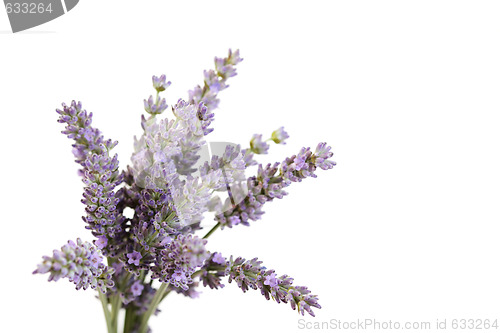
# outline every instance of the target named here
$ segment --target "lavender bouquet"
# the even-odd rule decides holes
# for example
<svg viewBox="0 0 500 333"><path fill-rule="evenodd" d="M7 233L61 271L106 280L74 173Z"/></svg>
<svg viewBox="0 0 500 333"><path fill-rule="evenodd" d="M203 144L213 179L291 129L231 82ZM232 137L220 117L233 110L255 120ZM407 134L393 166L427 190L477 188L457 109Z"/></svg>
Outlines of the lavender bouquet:
<svg viewBox="0 0 500 333"><path fill-rule="evenodd" d="M268 269L256 258L249 260L208 251L205 246L210 235L218 229L230 228L260 219L265 204L286 195L285 188L308 177L315 177L316 168L330 169L336 164L329 159L333 155L326 143L319 143L314 151L304 147L296 154L279 163L261 165L254 160L255 155L268 153L269 143L284 144L288 135L282 127L273 132L267 141L259 134L253 136L248 147L243 149L238 145L226 144L223 153L207 158L205 137L214 130L210 126L219 102L218 93L228 87L227 80L236 75L235 66L242 61L238 52L229 51L228 57L215 59L215 70L204 71L204 84L191 90L187 101L180 99L171 109L171 117L160 117L168 107L165 99L159 96L170 84L164 75L152 79L156 94L143 101L147 116L142 116L143 135L135 140L132 165L120 172L117 155L110 154L117 141L105 140L99 129L92 127L92 114L83 109L81 103L73 102L56 111L60 116L58 121L67 125L62 133L73 140L73 153L80 167L79 174L83 179L84 187L82 202L85 206L84 222L95 238L92 243L80 240L69 241L50 256L45 256L33 274L49 273L49 282L65 278L76 285L76 289L95 289L101 302L109 333L118 333L118 316L121 311L125 312L123 332L149 332L148 319L159 312L158 306L172 291L189 297L197 297L199 284L214 289L224 288L223 279L235 283L245 292L249 289L259 289L262 295L279 303L288 303L303 315L305 311L314 317L313 308L320 308L317 296L312 294L306 287L293 285L293 278L286 275L277 275L273 269ZM203 236L197 235L202 228L201 221L207 214L214 214L214 226ZM246 168L258 164L256 175L246 178L245 173ZM130 217L126 216L126 209L133 211Z"/></svg>

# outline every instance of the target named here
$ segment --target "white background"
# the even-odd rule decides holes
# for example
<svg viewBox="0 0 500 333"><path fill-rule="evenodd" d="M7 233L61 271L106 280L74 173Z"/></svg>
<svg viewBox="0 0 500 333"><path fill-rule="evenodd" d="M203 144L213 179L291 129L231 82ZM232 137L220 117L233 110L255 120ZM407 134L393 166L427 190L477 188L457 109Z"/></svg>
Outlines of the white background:
<svg viewBox="0 0 500 333"><path fill-rule="evenodd" d="M171 105L202 80L202 70L213 67L213 56L224 56L229 48L239 48L244 59L221 98L210 140L246 144L253 133L269 133L283 124L291 137L286 146L273 146L262 162L279 161L303 147L326 141L333 147L337 167L289 188L290 196L266 205L264 218L248 227L240 226L215 233L208 243L209 249L250 258L257 256L280 274L290 274L298 285L306 285L321 299L316 321L374 318L380 321L431 321L458 318L494 319L500 317L499 220L500 184L499 129L500 47L499 3L494 1L307 1L266 2L202 1L82 1L72 11L58 19L23 33L11 34L5 11L0 10L0 70L2 239L1 245L2 332L105 332L102 310L92 291L76 291L68 282L47 283L45 275L30 275L42 257L72 238L93 239L81 220L84 208L80 201L83 184L77 176L69 140L62 135L55 111L62 101L81 100L86 110L94 112L94 124L108 137L120 141L116 150L124 167L129 161L133 135L139 135L142 100L152 92L150 76L165 73L173 83L165 95ZM298 316L287 305L265 300L257 290L243 294L233 282L217 292L202 288L203 294L195 301L175 294L164 302L161 315L151 321L154 332L299 332Z"/></svg>

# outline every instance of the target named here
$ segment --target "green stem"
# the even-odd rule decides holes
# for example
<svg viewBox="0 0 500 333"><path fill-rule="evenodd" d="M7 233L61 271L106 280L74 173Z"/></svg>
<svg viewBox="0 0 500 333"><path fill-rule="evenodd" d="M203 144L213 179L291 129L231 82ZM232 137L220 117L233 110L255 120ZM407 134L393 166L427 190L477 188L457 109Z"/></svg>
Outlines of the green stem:
<svg viewBox="0 0 500 333"><path fill-rule="evenodd" d="M167 291L163 294L161 299L160 302L164 300L163 299L167 296L168 296L168 294L172 291L170 290Z"/></svg>
<svg viewBox="0 0 500 333"><path fill-rule="evenodd" d="M102 306L105 317L106 322L108 331L108 333L113 333L113 327L111 322L111 318L108 306L107 298L106 295L99 291L98 292L100 301L101 301Z"/></svg>
<svg viewBox="0 0 500 333"><path fill-rule="evenodd" d="M170 283L162 283L160 287L156 292L153 299L146 312L143 316L142 318L141 325L139 329L139 333L145 333L147 332L148 324L149 319L151 316L156 310L163 297L163 295L169 284Z"/></svg>
<svg viewBox="0 0 500 333"><path fill-rule="evenodd" d="M218 222L207 234L203 236L203 239L206 239L207 238L220 227L220 223Z"/></svg>
<svg viewBox="0 0 500 333"><path fill-rule="evenodd" d="M113 332L117 333L118 329L118 315L120 311L121 305L121 301L120 296L121 295L117 294L111 297L112 306L111 319L111 324L113 328Z"/></svg>
<svg viewBox="0 0 500 333"><path fill-rule="evenodd" d="M135 322L135 309L131 307L128 307L126 311L124 327L124 333L129 333L132 331L134 322Z"/></svg>

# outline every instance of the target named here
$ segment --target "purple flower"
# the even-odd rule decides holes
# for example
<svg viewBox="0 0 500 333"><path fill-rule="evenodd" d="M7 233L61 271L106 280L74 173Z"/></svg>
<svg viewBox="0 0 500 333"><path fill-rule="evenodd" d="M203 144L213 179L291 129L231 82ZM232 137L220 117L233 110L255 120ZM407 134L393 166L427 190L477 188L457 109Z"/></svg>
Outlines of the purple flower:
<svg viewBox="0 0 500 333"><path fill-rule="evenodd" d="M92 230L93 235L97 237L96 245L101 249L106 256L114 257L124 245L123 242L125 240L123 226L125 219L121 213L117 208L120 202L120 198L116 194L114 190L123 181L123 174L119 173L117 154L111 159L106 151L99 155L95 154L88 157L84 165L84 177L83 181L85 185L82 202L86 205L85 211L87 215L82 218L88 224L87 228Z"/></svg>
<svg viewBox="0 0 500 333"><path fill-rule="evenodd" d="M210 89L213 93L217 93L225 89L228 86L225 84L225 80L220 77L216 72L212 70L207 70L209 71L204 71L204 77L205 83Z"/></svg>
<svg viewBox="0 0 500 333"><path fill-rule="evenodd" d="M155 115L160 114L167 109L168 105L166 104L166 100L163 98L160 99L159 97L153 100L153 96L150 96L148 100L144 100L144 105L145 111L149 113L150 114Z"/></svg>
<svg viewBox="0 0 500 333"><path fill-rule="evenodd" d="M276 276L276 274L274 273L270 273L272 274L266 276L264 283L264 284L269 286L272 288L274 288L278 286L279 280Z"/></svg>
<svg viewBox="0 0 500 333"><path fill-rule="evenodd" d="M201 270L200 276L204 286L208 286L213 289L217 289L224 286L221 283L221 278L227 276L230 284L233 280L244 293L250 289L260 290L262 295L268 300L272 299L279 303L290 303L293 310L297 308L302 315L307 311L311 316L315 316L312 307L320 309L317 296L311 294L307 288L302 286L293 286L293 278L286 275L278 277L273 269L269 270L262 266L262 262L255 258L251 260L246 260L241 257L235 259L231 256L229 260L222 265L213 261L215 255L212 255L211 259L206 261Z"/></svg>
<svg viewBox="0 0 500 333"><path fill-rule="evenodd" d="M153 85L153 86L158 93L165 90L171 85L171 82L170 81L166 82L166 77L163 73L160 77L154 76L152 77Z"/></svg>
<svg viewBox="0 0 500 333"><path fill-rule="evenodd" d="M300 170L306 167L306 162L305 164L306 157L304 156L298 155L293 161L296 167L296 170Z"/></svg>
<svg viewBox="0 0 500 333"><path fill-rule="evenodd" d="M136 296L140 296L144 288L143 283L142 285L141 281L138 280L134 282L130 288L132 295L138 297Z"/></svg>
<svg viewBox="0 0 500 333"><path fill-rule="evenodd" d="M204 102L200 102L198 105L197 116L199 120L200 120L202 124L202 128L204 132L204 135L207 135L213 131L213 128L208 128L213 120L214 118L214 114L210 112L208 108L202 103Z"/></svg>
<svg viewBox="0 0 500 333"><path fill-rule="evenodd" d="M142 257L140 261L141 265L150 265L154 263L158 254L171 242L173 236L179 234L182 228L179 219L171 219L175 214L171 203L172 199L167 191L159 189L138 189L134 189L136 195L135 220L131 227L129 237L133 242L133 246L129 251L130 253L134 249L141 252ZM127 269L137 271L137 265L132 264L132 266L128 266Z"/></svg>
<svg viewBox="0 0 500 333"><path fill-rule="evenodd" d="M116 280L120 282L120 289L123 290L120 294L120 298L125 306L139 298L143 293L145 289L145 285L142 280L138 279L135 276L129 277L125 270L124 272L120 276L116 276Z"/></svg>
<svg viewBox="0 0 500 333"><path fill-rule="evenodd" d="M62 132L75 141L73 145L73 152L78 163L85 168L78 171L83 177L85 187L82 201L86 206L86 214L83 218L93 235L98 238L95 244L103 250L103 254L112 257L116 255L122 245L123 235L122 225L124 218L116 208L119 203L119 198L115 196L114 188L121 183L123 178L118 169L118 163L117 156L110 157L110 151L118 143L110 140L105 140L99 130L91 126L92 120L92 114L82 109L81 103L73 101L69 107L63 103L63 110L56 110L60 115L59 122L66 123L66 129Z"/></svg>
<svg viewBox="0 0 500 333"><path fill-rule="evenodd" d="M227 63L232 65L234 66L241 62L244 59L240 57L240 54L239 49L234 52L233 53L231 49L229 49L227 60Z"/></svg>
<svg viewBox="0 0 500 333"><path fill-rule="evenodd" d="M216 252L213 256L211 260L216 263L223 265L226 263L226 258L225 258L220 254L222 253Z"/></svg>
<svg viewBox="0 0 500 333"><path fill-rule="evenodd" d="M216 252L217 253L212 253L210 257L205 261L205 263L200 270L200 279L203 283L204 286L208 286L212 289L216 289L223 288L225 284L222 284L221 279L227 275L228 269L228 263L224 257L220 253Z"/></svg>
<svg viewBox="0 0 500 333"><path fill-rule="evenodd" d="M91 266L95 267L93 268L98 268L99 264L102 262L103 258L103 256L97 251L96 251L92 253L88 259L89 259Z"/></svg>
<svg viewBox="0 0 500 333"><path fill-rule="evenodd" d="M317 153L313 154L309 148L302 148L298 154L287 158L281 163L269 164L265 167L259 165L257 176L249 177L247 181L248 193L245 198L233 206L228 198L224 206L229 208L222 213L217 215L214 219L223 227L231 227L238 224L249 225L250 220L254 221L259 219L263 215L262 206L267 202L271 201L276 198L280 199L288 193L283 189L288 186L293 182L299 182L308 177L316 177L314 171L319 167L326 169L334 166L335 162L328 160L333 154L329 151L330 147L326 148L324 144L320 144Z"/></svg>
<svg viewBox="0 0 500 333"><path fill-rule="evenodd" d="M106 236L99 236L95 242L94 243L99 249L103 249L107 245L108 241Z"/></svg>
<svg viewBox="0 0 500 333"><path fill-rule="evenodd" d="M154 297L156 290L151 285L151 283L141 284L141 291L140 295L134 296L130 287L128 290L129 292L127 299L127 303L126 304L130 303L130 305L137 309L136 314L140 315L147 311L147 309L151 302Z"/></svg>
<svg viewBox="0 0 500 333"><path fill-rule="evenodd" d="M303 179L309 177L315 178L316 176L315 172L318 167L324 170L333 168L337 163L328 159L334 154L329 151L331 148L326 146L326 143L319 143L315 153L311 152L310 148L302 148L298 154L285 159L281 165L281 175L287 187L292 182L299 182Z"/></svg>
<svg viewBox="0 0 500 333"><path fill-rule="evenodd" d="M189 99L191 103L197 105L201 102L206 106L208 111L210 112L216 108L219 104L218 93L228 87L226 82L228 78L236 75L236 70L235 66L243 60L239 55L239 50L232 52L230 49L226 58L214 58L215 70L204 71L204 82L203 87L197 86L192 90L189 91Z"/></svg>
<svg viewBox="0 0 500 333"><path fill-rule="evenodd" d="M179 235L164 249L160 251L161 255L157 257L157 261L155 265L152 269L153 273L152 278L157 279L163 282L169 282L175 287L185 290L189 288L189 284L193 283L191 276L197 267L201 267L210 255L205 248L206 240L190 235Z"/></svg>
<svg viewBox="0 0 500 333"><path fill-rule="evenodd" d="M315 162L317 166L324 170L331 169L333 166L337 165L332 161L328 159L333 156L333 152L330 152L331 147L327 146L326 142L322 142L317 145L314 155L315 155Z"/></svg>
<svg viewBox="0 0 500 333"><path fill-rule="evenodd" d="M275 143L280 144L285 144L285 140L290 137L289 136L287 132L285 132L284 127L280 127L280 128L272 132L271 138Z"/></svg>
<svg viewBox="0 0 500 333"><path fill-rule="evenodd" d="M140 262L140 260L142 257L141 253L138 252L134 250L132 253L128 253L127 256L128 260L128 264L133 264L137 266L139 266Z"/></svg>
<svg viewBox="0 0 500 333"><path fill-rule="evenodd" d="M82 108L82 104L79 102L72 101L70 107L63 103L63 110L56 109L56 112L60 115L58 122L66 124L66 128L62 133L67 135L67 137L75 141L73 145L73 153L76 158L76 162L83 166L87 158L93 154L100 154L111 149L117 145L117 141L106 140L98 129L92 127L92 113L87 113L87 111ZM80 175L83 175L83 171L80 171Z"/></svg>
<svg viewBox="0 0 500 333"><path fill-rule="evenodd" d="M266 154L268 153L269 145L264 141L262 141L262 135L260 134L254 134L250 142L250 149L253 153L258 154Z"/></svg>
<svg viewBox="0 0 500 333"><path fill-rule="evenodd" d="M76 285L76 289L86 289L90 286L93 289L98 289L105 294L107 288L113 287L114 283L112 279L113 269L106 266L102 263L102 256L99 250L90 243L84 242L78 238L76 243L70 240L67 244L61 247L61 250L53 250L53 257L43 256L43 261L32 274L41 274L50 273L49 281L56 281L62 278L67 278Z"/></svg>
<svg viewBox="0 0 500 333"><path fill-rule="evenodd" d="M180 281L183 277L183 275L181 271L177 270L176 269L172 275L172 278L176 281Z"/></svg>
<svg viewBox="0 0 500 333"><path fill-rule="evenodd" d="M236 75L236 70L234 66L243 60L239 55L239 50L236 50L233 54L230 49L227 58L221 58L215 57L215 61L216 70L218 75L225 79Z"/></svg>
<svg viewBox="0 0 500 333"><path fill-rule="evenodd" d="M241 218L239 216L235 215L228 217L227 222L228 222L228 226L233 226L237 225L241 222Z"/></svg>

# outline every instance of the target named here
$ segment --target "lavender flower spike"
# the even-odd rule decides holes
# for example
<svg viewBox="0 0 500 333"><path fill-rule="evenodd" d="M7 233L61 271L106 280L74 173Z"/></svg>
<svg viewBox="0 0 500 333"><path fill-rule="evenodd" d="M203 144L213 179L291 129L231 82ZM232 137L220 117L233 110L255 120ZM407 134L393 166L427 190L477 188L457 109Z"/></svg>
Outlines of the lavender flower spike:
<svg viewBox="0 0 500 333"><path fill-rule="evenodd" d="M105 294L107 288L112 288L114 284L112 277L114 270L102 263L103 257L99 250L93 245L78 238L76 244L71 240L59 250L53 250L53 257L44 256L43 261L32 274L41 274L50 273L49 281L56 281L62 278L67 278L76 285L76 289L86 289L90 286L93 289L97 289Z"/></svg>
<svg viewBox="0 0 500 333"><path fill-rule="evenodd" d="M84 177L83 181L86 186L84 192L82 201L86 206L85 210L87 214L82 219L88 224L86 228L91 230L94 236L98 238L95 244L108 256L115 257L123 246L124 238L124 233L123 224L126 220L116 208L120 201L114 190L123 180L123 174L119 173L117 156L110 158L107 152L99 155L95 154L89 157L85 162Z"/></svg>
<svg viewBox="0 0 500 333"><path fill-rule="evenodd" d="M280 199L288 193L282 189L288 186L293 182L299 182L308 177L316 177L315 171L318 167L324 170L333 168L336 163L328 159L334 154L330 150L331 148L324 143L320 143L313 154L309 148L302 148L298 154L287 158L281 163L269 164L265 167L259 165L257 176L249 177L247 181L248 191L248 195L244 198L236 198L238 205L233 205L227 199L222 209L223 213L218 214L215 219L223 228L226 226L231 227L238 224L249 225L250 220L254 221L259 219L263 215L262 206L267 202L271 201L276 198Z"/></svg>
<svg viewBox="0 0 500 333"><path fill-rule="evenodd" d="M217 289L225 286L220 283L221 277L228 276L229 283L235 281L240 289L245 292L249 289L260 290L262 295L268 300L272 298L278 303L286 303L290 302L292 309L297 309L303 316L305 311L314 317L313 307L320 309L317 296L311 294L307 288L302 286L293 286L293 278L286 275L277 276L274 270L261 266L262 262L256 258L249 260L239 257L233 260L233 256L228 261L218 253L213 253L199 272L204 286L208 286L213 289Z"/></svg>
<svg viewBox="0 0 500 333"><path fill-rule="evenodd" d="M236 71L235 66L243 60L239 55L239 50L232 52L230 48L227 58L219 58L217 56L214 60L215 64L215 70L209 70L204 72L205 79L203 88L198 85L193 90L189 91L189 99L192 104L199 104L201 101L207 107L208 111L214 110L219 105L219 100L217 97L218 93L228 87L226 83L227 79L236 75Z"/></svg>
<svg viewBox="0 0 500 333"><path fill-rule="evenodd" d="M92 113L87 113L87 111L82 108L82 103L73 101L69 107L64 103L62 104L63 110L57 109L55 111L61 115L57 122L66 123L66 128L62 133L67 135L71 139L75 141L73 145L73 153L76 158L76 162L83 166L87 157L93 154L100 154L111 149L116 146L117 141L105 140L103 136L99 130L91 126L92 122ZM80 175L83 175L83 171L80 171Z"/></svg>

